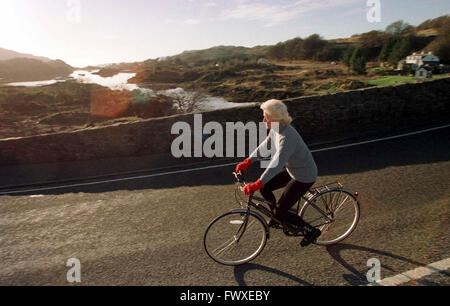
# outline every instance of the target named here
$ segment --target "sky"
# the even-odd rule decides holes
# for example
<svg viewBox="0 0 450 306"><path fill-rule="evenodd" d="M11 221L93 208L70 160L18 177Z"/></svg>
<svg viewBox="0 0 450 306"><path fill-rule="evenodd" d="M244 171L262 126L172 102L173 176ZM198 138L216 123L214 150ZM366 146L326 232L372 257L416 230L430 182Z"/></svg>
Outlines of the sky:
<svg viewBox="0 0 450 306"><path fill-rule="evenodd" d="M450 1L446 0L231 0L14 0L0 0L0 47L14 51L63 60L74 67L112 63L141 61L161 57L175 55L187 50L198 50L220 45L229 45L251 47L259 45L271 45L297 37L303 38L316 33L326 39L343 38L373 30L383 30L392 23L401 19L415 26L428 19L450 14ZM371 16L380 18L368 18L368 11L374 13L376 8L376 14Z"/></svg>

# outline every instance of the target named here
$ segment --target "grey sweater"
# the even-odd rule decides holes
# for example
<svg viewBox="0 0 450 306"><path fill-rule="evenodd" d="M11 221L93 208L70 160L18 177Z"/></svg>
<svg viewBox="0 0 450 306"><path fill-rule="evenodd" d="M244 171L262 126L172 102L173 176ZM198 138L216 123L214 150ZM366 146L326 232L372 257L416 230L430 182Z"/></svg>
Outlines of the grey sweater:
<svg viewBox="0 0 450 306"><path fill-rule="evenodd" d="M271 156L271 160L266 169L261 176L260 180L264 185L272 179L276 175L282 171L283 167L285 167L290 176L297 181L304 183L311 183L316 180L318 173L317 167L309 149L297 131L290 125L284 126L280 125L278 133L271 129L265 140L250 154L249 159L253 162L261 158L260 154L261 148L265 148L270 140L275 147L275 153Z"/></svg>

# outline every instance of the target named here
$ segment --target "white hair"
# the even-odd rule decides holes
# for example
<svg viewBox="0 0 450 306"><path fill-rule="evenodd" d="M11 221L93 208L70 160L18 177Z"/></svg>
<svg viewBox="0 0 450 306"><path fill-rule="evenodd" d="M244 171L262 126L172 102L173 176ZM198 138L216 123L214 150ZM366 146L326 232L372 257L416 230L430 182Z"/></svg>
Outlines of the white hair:
<svg viewBox="0 0 450 306"><path fill-rule="evenodd" d="M281 125L289 125L292 121L292 119L288 112L288 110L286 106L282 101L274 99L272 99L263 103L260 107L263 111L267 113L271 119L275 121L279 121Z"/></svg>

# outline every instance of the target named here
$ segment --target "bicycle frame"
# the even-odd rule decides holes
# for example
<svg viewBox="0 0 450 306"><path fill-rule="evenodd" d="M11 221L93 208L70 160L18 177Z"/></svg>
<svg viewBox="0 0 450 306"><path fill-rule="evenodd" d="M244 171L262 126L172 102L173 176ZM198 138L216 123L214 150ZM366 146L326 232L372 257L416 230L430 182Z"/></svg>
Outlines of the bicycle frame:
<svg viewBox="0 0 450 306"><path fill-rule="evenodd" d="M316 205L314 200L322 191L336 189L340 190L344 190L339 182L335 182L320 186L312 188L304 195L301 198L297 203L297 209L296 213L300 215L304 207L308 204L318 211L326 220L326 224L330 223L334 221L334 217L330 218L329 215ZM284 227L285 223L276 218L272 212L262 205L258 203L255 203L251 200L255 199L254 200L270 205L270 203L264 199L257 197L252 194L249 198L247 202L247 214L250 214L251 208L255 208L259 212L273 220ZM238 176L243 174L233 172L237 182L245 185L245 182ZM338 184L338 188L329 186L334 184ZM327 203L325 203L327 211L329 208ZM245 230L247 225L245 223L243 233ZM303 205L299 202L304 200ZM242 185L240 188L242 192ZM237 209L236 212L241 210Z"/></svg>
<svg viewBox="0 0 450 306"><path fill-rule="evenodd" d="M286 229L289 229L289 224L283 222L276 218L274 214L264 206L262 204L253 202L253 200L264 203L270 206L270 203L264 199L257 197L252 194L249 197L247 203L246 208L234 209L233 212L238 212L245 213L247 216L251 214L256 217L262 221L266 228L267 237L269 238L269 227L262 216L258 213L259 212L282 226L285 233L286 233ZM248 221L248 216L245 220L243 225L244 227L237 241L239 241L240 238L245 231ZM245 184L238 176L240 174L233 173L235 176L238 183ZM259 211L257 212L250 209L253 208ZM240 188L242 192L242 185ZM239 231L242 229L240 227Z"/></svg>
<svg viewBox="0 0 450 306"><path fill-rule="evenodd" d="M266 216L272 219L273 219L279 223L282 224L282 222L275 218L274 214L272 212L262 205L258 203L255 203L252 201L253 199L259 202L262 202L266 204L270 205L270 203L264 199L262 198L257 197L252 194L253 195L250 195L248 200L247 203L247 210L251 211L250 210L251 206ZM245 185L245 182L238 177L238 175L242 175L241 174L233 172L236 178L237 183L239 183ZM242 187L241 185L240 190L243 191Z"/></svg>

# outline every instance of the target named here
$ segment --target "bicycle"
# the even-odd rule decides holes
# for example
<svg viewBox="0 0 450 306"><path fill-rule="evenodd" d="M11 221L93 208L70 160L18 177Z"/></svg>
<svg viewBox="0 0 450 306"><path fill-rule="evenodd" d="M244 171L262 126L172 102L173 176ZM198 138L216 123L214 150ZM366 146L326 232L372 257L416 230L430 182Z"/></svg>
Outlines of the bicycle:
<svg viewBox="0 0 450 306"><path fill-rule="evenodd" d="M236 179L235 197L241 207L230 211L215 218L206 229L204 236L204 247L208 255L216 262L226 265L241 265L254 259L261 253L270 237L270 229L263 215L275 221L275 228L281 228L286 236L303 236L303 231L291 224L282 222L276 218L270 208L270 203L264 199L251 195L246 200L243 196L242 190L245 183L242 174L233 172ZM289 212L295 213L313 226L320 229L322 234L312 243L325 246L335 244L347 238L355 229L360 217L360 206L357 193L344 188L338 181L309 189ZM269 205L269 209L263 205Z"/></svg>

